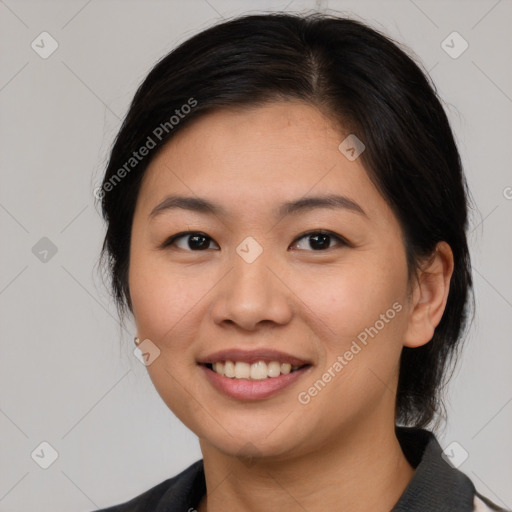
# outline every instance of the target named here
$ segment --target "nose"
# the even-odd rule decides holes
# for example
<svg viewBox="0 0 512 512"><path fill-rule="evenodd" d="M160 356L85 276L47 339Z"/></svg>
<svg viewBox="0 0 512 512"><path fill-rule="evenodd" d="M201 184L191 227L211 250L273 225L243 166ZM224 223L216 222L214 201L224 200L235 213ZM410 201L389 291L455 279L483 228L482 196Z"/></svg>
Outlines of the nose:
<svg viewBox="0 0 512 512"><path fill-rule="evenodd" d="M293 312L293 294L286 284L286 280L283 272L272 258L269 250L265 250L255 261L247 262L236 251L231 259L232 268L215 289L214 303L211 311L213 319L218 325L227 324L234 324L244 330L253 331L265 324L273 324L284 325L291 320Z"/></svg>

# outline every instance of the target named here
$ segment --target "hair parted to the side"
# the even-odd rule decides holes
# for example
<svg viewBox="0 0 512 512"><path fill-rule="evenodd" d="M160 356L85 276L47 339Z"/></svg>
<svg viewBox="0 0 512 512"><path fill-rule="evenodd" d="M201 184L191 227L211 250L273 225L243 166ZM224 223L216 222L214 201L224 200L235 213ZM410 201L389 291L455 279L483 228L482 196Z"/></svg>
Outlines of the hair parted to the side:
<svg viewBox="0 0 512 512"><path fill-rule="evenodd" d="M410 276L431 255L439 241L447 242L454 253L454 269L445 311L431 341L418 348L402 348L396 406L396 424L423 427L432 422L443 408L441 392L451 365L456 359L469 318L469 299L472 286L471 266L466 236L469 198L460 158L448 120L434 87L418 65L388 37L358 21L319 13L304 15L274 13L238 17L213 26L192 37L173 50L155 65L137 91L112 148L102 187L101 206L107 229L101 257L110 274L113 293L121 315L131 307L128 279L130 236L134 212L142 178L149 163L160 148L193 120L214 109L252 107L272 101L301 100L315 106L347 133L354 133L367 147L360 157L369 176L396 215L403 229ZM147 143L150 136L156 147L107 191L106 186L136 151ZM180 121L170 126L169 119L177 109ZM180 110L192 99L196 102L193 108Z"/></svg>

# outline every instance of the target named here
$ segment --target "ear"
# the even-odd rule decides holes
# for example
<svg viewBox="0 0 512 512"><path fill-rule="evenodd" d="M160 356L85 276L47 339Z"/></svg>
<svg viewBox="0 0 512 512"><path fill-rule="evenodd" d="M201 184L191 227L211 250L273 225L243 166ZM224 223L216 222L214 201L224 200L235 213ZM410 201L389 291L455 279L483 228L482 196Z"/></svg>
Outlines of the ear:
<svg viewBox="0 0 512 512"><path fill-rule="evenodd" d="M450 281L454 267L452 250L445 241L438 243L434 253L424 267L419 270L412 291L412 298L410 304L409 321L403 345L412 348L421 346L429 342L433 337L435 328L440 322L445 309L449 291Z"/></svg>

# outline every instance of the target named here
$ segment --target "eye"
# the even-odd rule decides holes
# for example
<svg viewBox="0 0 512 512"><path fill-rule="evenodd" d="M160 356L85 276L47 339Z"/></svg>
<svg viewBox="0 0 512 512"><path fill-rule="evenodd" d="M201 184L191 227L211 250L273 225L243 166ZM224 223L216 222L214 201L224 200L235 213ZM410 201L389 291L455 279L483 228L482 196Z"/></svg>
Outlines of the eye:
<svg viewBox="0 0 512 512"><path fill-rule="evenodd" d="M309 244L309 248L317 252L327 250L333 247L331 244L334 240L339 246L349 246L350 244L340 236L325 230L317 230L305 233L296 238L293 244L298 245L300 250L308 250L305 244ZM212 238L204 233L198 232L183 232L172 236L162 244L163 248L174 246L186 251L201 251L209 249L212 242L219 248ZM306 242L302 242L302 247L300 247L300 241L304 239Z"/></svg>
<svg viewBox="0 0 512 512"><path fill-rule="evenodd" d="M180 249L186 250L197 251L202 251L210 248L210 242L214 242L212 238L205 234L200 232L183 232L172 236L163 243L161 247L169 247L174 245ZM187 241L181 244L176 242L183 240L182 239Z"/></svg>
<svg viewBox="0 0 512 512"><path fill-rule="evenodd" d="M294 241L294 244L301 240L306 239L306 243L303 243L303 247L299 249L302 250L306 249L305 245L309 244L309 247L316 251L324 251L331 248L331 241L335 240L339 243L337 244L343 246L348 246L349 244L346 240L339 236L329 231L323 230L318 230L316 231L312 231L303 234Z"/></svg>

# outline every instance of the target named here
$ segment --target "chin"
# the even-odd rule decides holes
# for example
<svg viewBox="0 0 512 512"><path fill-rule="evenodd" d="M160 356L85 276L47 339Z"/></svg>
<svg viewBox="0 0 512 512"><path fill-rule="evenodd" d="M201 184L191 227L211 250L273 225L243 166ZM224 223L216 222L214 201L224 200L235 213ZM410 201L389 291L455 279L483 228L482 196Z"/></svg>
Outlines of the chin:
<svg viewBox="0 0 512 512"><path fill-rule="evenodd" d="M226 455L257 458L262 457L281 457L292 453L297 454L297 450L307 444L308 440L313 438L313 434L304 433L304 425L301 425L301 431L297 431L297 424L296 420L289 421L293 415L287 416L271 421L259 419L253 415L242 418L243 414L239 413L220 425L214 420L203 422L199 425L195 422L187 425L200 439L202 445L213 447Z"/></svg>
<svg viewBox="0 0 512 512"><path fill-rule="evenodd" d="M253 437L247 434L231 437L227 436L217 437L211 436L201 439L202 443L213 447L226 455L254 461L259 460L270 460L278 458L285 458L289 454L297 455L297 447L301 445L301 441L292 439L287 435L276 437L272 440Z"/></svg>

